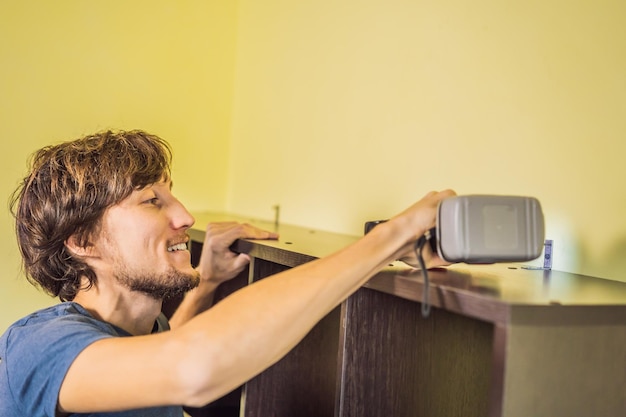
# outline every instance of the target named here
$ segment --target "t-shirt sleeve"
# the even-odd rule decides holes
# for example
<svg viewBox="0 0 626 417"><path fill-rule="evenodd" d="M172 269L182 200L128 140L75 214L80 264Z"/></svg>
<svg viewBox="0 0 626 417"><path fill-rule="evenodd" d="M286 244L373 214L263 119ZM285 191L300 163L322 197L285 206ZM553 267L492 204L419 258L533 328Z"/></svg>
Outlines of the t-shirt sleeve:
<svg viewBox="0 0 626 417"><path fill-rule="evenodd" d="M24 406L24 415L31 416L55 416L59 393L61 385L70 366L78 355L88 346L95 341L112 336L92 320L85 317L60 317L56 319L39 324L13 328L7 338L6 369L12 395L16 403Z"/></svg>

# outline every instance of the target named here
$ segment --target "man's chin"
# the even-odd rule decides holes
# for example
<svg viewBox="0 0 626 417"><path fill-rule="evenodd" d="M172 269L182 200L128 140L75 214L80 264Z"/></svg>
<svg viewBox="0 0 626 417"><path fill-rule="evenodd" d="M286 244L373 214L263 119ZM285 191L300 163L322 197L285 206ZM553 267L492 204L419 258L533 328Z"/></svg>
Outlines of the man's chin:
<svg viewBox="0 0 626 417"><path fill-rule="evenodd" d="M186 280L179 279L177 283L178 285L173 286L166 289L160 298L164 300L181 297L182 296L199 285L200 281L200 277L199 274L188 274Z"/></svg>
<svg viewBox="0 0 626 417"><path fill-rule="evenodd" d="M178 298L182 296L199 285L200 281L200 275L195 270L194 273L187 274L178 272L172 272L164 279L157 281L150 279L138 280L134 280L127 282L127 286L134 291L141 292L157 300L165 300Z"/></svg>

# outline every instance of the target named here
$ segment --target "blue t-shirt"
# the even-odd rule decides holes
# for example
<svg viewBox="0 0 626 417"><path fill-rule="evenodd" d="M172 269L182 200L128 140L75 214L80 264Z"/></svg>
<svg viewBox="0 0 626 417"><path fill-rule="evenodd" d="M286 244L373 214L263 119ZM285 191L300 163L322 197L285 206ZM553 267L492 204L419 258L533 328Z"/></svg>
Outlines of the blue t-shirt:
<svg viewBox="0 0 626 417"><path fill-rule="evenodd" d="M78 355L91 343L104 338L131 336L127 332L108 323L97 320L77 303L65 302L36 312L16 322L0 338L0 417L55 417L59 393L62 382L70 366ZM183 416L182 407L160 407L112 413L72 414L70 416L115 417L179 417Z"/></svg>

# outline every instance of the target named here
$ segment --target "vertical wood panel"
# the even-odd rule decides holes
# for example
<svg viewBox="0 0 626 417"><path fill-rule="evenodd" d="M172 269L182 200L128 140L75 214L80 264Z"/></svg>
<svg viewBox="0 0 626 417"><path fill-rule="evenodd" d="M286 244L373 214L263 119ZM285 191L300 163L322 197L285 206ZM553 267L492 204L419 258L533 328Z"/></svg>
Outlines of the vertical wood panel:
<svg viewBox="0 0 626 417"><path fill-rule="evenodd" d="M430 417L485 416L487 412L487 401L489 385L493 326L487 323L469 319L437 309L432 309L430 318L421 317L420 304L364 288L345 302L342 345L342 367L339 391L341 396L337 413L339 417L388 416L426 416Z"/></svg>
<svg viewBox="0 0 626 417"><path fill-rule="evenodd" d="M249 417L332 417L334 412L340 315L340 309L336 308L318 323L300 343L281 360L247 383L244 388L245 393L244 416ZM289 268L288 267L254 258L253 277L255 281Z"/></svg>
<svg viewBox="0 0 626 417"><path fill-rule="evenodd" d="M519 410L526 410L526 415L559 417L582 416L626 416L626 325L545 325L537 326L515 325L510 328L508 341L503 416L512 417L519 415Z"/></svg>

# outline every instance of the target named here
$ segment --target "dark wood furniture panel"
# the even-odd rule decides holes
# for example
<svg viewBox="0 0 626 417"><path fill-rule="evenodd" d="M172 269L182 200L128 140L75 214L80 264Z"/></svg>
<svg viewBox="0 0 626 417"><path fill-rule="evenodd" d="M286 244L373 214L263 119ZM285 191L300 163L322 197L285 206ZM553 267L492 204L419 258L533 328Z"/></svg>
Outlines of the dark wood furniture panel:
<svg viewBox="0 0 626 417"><path fill-rule="evenodd" d="M204 414L200 416L330 416L337 417L400 416L487 416L492 417L597 415L626 416L626 283L557 271L527 270L518 265L457 265L430 271L429 297L432 307L430 317L422 318L421 309L425 288L422 272L395 263L382 271L321 321L292 352L229 397L239 399L242 406L231 408L231 414ZM246 277L240 276L219 293L227 294L252 282L334 252L359 238L281 224L278 241L237 241L234 250L249 253L253 260ZM196 217L202 222L228 220L245 221L270 230L274 224L220 214L206 213ZM205 232L194 229L190 233L195 245L201 245Z"/></svg>
<svg viewBox="0 0 626 417"><path fill-rule="evenodd" d="M339 385L340 398L338 416L397 416L466 417L487 415L491 368L493 325L485 322L471 319L436 308L432 309L429 318L422 317L420 304L401 299L387 294L364 288L360 290L343 304L343 335L341 355L341 379Z"/></svg>
<svg viewBox="0 0 626 417"><path fill-rule="evenodd" d="M520 312L510 325L499 329L503 335L504 345L502 349L505 354L504 376L501 414L492 415L514 416L522 409L527 415L566 416L626 416L626 308L583 306L564 309L557 306L552 314L539 311Z"/></svg>
<svg viewBox="0 0 626 417"><path fill-rule="evenodd" d="M340 308L337 307L317 324L298 345L281 360L250 381L245 386L245 400L242 415L248 417L274 417L294 415L301 417L330 417L334 416L338 344L339 336ZM252 262L252 281L256 281L290 268L290 267L256 258Z"/></svg>

